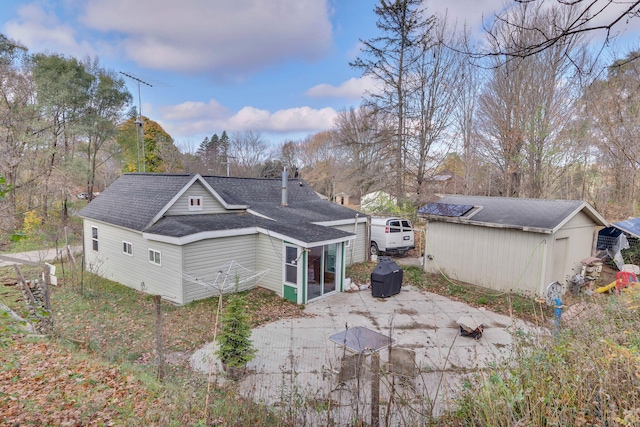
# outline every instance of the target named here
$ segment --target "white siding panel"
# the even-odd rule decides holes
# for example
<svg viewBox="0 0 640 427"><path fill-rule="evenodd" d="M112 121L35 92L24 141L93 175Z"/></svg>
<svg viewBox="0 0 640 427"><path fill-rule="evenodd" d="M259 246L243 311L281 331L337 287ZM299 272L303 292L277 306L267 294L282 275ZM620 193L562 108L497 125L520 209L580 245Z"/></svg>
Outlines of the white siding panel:
<svg viewBox="0 0 640 427"><path fill-rule="evenodd" d="M351 241L351 246L346 248L345 247L346 263L347 266L357 263L363 262L366 260L366 256L368 249L368 245L365 241L366 231L366 222L364 223L358 223L357 230L354 225L356 224L335 226L334 228L347 232L354 233L355 230L357 235L355 241Z"/></svg>
<svg viewBox="0 0 640 427"><path fill-rule="evenodd" d="M549 236L536 233L526 233L513 230L465 225L440 222L432 222L428 224L426 254L433 256L433 260L425 259L425 269L432 273L443 273L451 278L500 291L509 291L529 293L537 293L541 277L544 250L542 246L549 242Z"/></svg>
<svg viewBox="0 0 640 427"><path fill-rule="evenodd" d="M210 239L192 243L184 246L184 272L190 276L198 278L210 283L214 283L219 271L223 271L223 275L218 278L218 283L222 283L226 275L229 266L232 261L249 270L254 274L260 270L256 268L255 250L258 235L248 235ZM219 291L185 280L184 285L185 293L184 297L185 303L218 295ZM236 270L232 268L227 279L227 283L234 283Z"/></svg>
<svg viewBox="0 0 640 427"><path fill-rule="evenodd" d="M182 291L182 282L180 272L182 261L182 252L180 247L164 243L152 242L144 239L140 233L125 229L84 219L85 265L87 270L102 277L118 282L126 286L154 295L160 295L164 298L179 304L183 304ZM150 263L148 259L148 251L149 247L161 252L161 265L159 266ZM98 229L99 252L92 251L91 227L95 225ZM133 256L123 253L123 240L133 244Z"/></svg>
<svg viewBox="0 0 640 427"><path fill-rule="evenodd" d="M550 283L556 281L565 284L568 278L581 272L582 266L581 261L593 254L594 234L596 231L593 221L585 214L581 211L569 221L555 234L553 243L558 239L568 238L567 256L565 270L560 277L554 277L552 269L553 263L553 257L556 256L553 250L555 248L551 246L548 257L548 268L545 283Z"/></svg>
<svg viewBox="0 0 640 427"><path fill-rule="evenodd" d="M282 240L263 234L258 234L258 243L256 247L257 270L269 270L267 274L260 283L260 286L273 291L279 296L283 296L283 288L284 284L283 273L283 244Z"/></svg>
<svg viewBox="0 0 640 427"><path fill-rule="evenodd" d="M178 215L201 214L225 213L227 209L206 190L202 184L196 181L167 211L166 215ZM203 197L203 206L202 210L196 211L189 211L189 196L199 196Z"/></svg>

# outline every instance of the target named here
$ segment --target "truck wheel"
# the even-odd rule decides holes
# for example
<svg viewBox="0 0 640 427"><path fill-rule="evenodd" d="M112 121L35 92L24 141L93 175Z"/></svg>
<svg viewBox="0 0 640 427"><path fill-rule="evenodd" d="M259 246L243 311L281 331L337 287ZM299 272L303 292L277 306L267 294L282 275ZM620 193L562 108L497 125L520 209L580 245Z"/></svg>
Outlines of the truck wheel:
<svg viewBox="0 0 640 427"><path fill-rule="evenodd" d="M370 247L370 251L371 255L378 255L379 253L378 247L376 243L374 242L372 242Z"/></svg>

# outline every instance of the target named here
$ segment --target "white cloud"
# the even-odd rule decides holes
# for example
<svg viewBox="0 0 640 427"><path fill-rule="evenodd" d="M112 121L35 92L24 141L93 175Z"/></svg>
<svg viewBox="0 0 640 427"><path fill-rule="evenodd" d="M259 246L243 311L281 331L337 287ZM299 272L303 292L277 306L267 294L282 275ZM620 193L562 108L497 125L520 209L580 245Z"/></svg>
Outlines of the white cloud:
<svg viewBox="0 0 640 427"><path fill-rule="evenodd" d="M284 132L297 132L306 131L313 132L328 129L333 126L333 121L336 116L336 112L331 108L324 108L319 110L308 107L301 107L279 110L273 113L268 111L248 106L243 108L226 120L226 128L235 131L250 130Z"/></svg>
<svg viewBox="0 0 640 427"><path fill-rule="evenodd" d="M280 110L274 112L249 106L245 106L234 114L225 114L226 110L214 101L208 103L188 102L175 106L162 108L160 123L171 135L191 136L195 135L208 134L221 129L231 132L250 130L261 132L285 133L304 132L316 132L329 129L333 126L334 120L337 114L333 108L313 109L307 106Z"/></svg>
<svg viewBox="0 0 640 427"><path fill-rule="evenodd" d="M73 26L66 24L61 24L55 14L46 12L41 6L34 4L20 6L17 10L17 18L6 23L3 28L4 32L8 37L16 40L28 47L32 51L39 52L62 53L78 57L93 56L94 52L88 43L75 41L77 36Z"/></svg>
<svg viewBox="0 0 640 427"><path fill-rule="evenodd" d="M309 89L306 93L308 96L315 97L320 97L343 98L350 100L356 100L361 98L366 91L371 92L375 88L373 79L369 77L364 77L360 78L352 78L342 83L338 86L334 86L329 84L323 84L317 85Z"/></svg>
<svg viewBox="0 0 640 427"><path fill-rule="evenodd" d="M507 2L507 0L460 0L445 2L434 0L427 0L423 3L426 9L429 14L435 13L443 17L446 12L448 18L452 23L457 21L459 28L466 23L473 31L477 31L481 30L483 21L485 22L492 21L494 14L502 10Z"/></svg>
<svg viewBox="0 0 640 427"><path fill-rule="evenodd" d="M282 61L287 58L318 59L328 51L333 40L327 0L276 0L262 1L240 0L236 1L220 0L184 0L177 2L170 0L139 0L135 2L128 0L90 0L86 4L80 20L88 27L119 36L124 53L140 65L151 68L186 72L237 73L248 73Z"/></svg>
<svg viewBox="0 0 640 427"><path fill-rule="evenodd" d="M166 120L200 120L215 117L222 117L227 113L227 109L214 100L210 100L209 103L189 101L176 105L162 108L162 117Z"/></svg>

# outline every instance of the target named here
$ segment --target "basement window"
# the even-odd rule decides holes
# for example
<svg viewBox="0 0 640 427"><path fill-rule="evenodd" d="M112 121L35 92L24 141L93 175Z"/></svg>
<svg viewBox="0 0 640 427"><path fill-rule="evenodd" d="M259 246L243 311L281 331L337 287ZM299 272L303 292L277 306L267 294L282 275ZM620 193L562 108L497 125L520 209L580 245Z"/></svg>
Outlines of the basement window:
<svg viewBox="0 0 640 427"><path fill-rule="evenodd" d="M188 210L191 211L198 211L202 210L203 202L203 197L201 196L189 196L189 203Z"/></svg>

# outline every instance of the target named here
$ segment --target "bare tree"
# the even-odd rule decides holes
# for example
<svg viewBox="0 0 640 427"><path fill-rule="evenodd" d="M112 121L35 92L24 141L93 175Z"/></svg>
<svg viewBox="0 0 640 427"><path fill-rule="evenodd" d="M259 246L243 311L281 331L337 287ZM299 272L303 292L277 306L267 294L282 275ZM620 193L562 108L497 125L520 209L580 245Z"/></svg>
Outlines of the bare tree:
<svg viewBox="0 0 640 427"><path fill-rule="evenodd" d="M570 67L571 62L565 54L568 48L575 58L585 58L585 53L579 39L574 38L561 47L547 49L538 55L504 61L500 58L493 58L491 76L479 99L479 121L484 153L500 170L502 177L499 194L506 196L549 197L552 180L557 179L557 165L568 160L564 157L571 152L558 144L566 141L557 137L559 132L566 124L579 93L575 84L580 80L571 78ZM534 26L542 27L573 19L563 10L556 8L545 9L537 5L525 4L511 10L509 17L510 22L519 22L519 29ZM500 42L500 46L511 42L515 48L524 43L533 43L532 34L525 30L514 33L511 26L495 27L491 40Z"/></svg>
<svg viewBox="0 0 640 427"><path fill-rule="evenodd" d="M0 176L4 176L9 189L1 205L0 216L1 220L0 229L11 230L15 229L17 225L14 220L17 212L17 191L21 191L22 182L21 175L29 170L27 153L29 152L33 138L33 131L37 118L36 112L33 108L33 88L32 81L29 76L27 60L27 49L17 43L0 35L0 101Z"/></svg>
<svg viewBox="0 0 640 427"><path fill-rule="evenodd" d="M481 185L479 162L476 131L477 132L476 124L478 103L478 98L484 82L480 67L478 67L467 58L462 60L458 63L459 83L457 87L458 92L455 97L456 105L454 112L453 126L456 132L456 137L459 141L458 147L462 150L461 158L464 166L463 187L462 192L466 194L474 194L479 193ZM466 28L462 38L467 39Z"/></svg>
<svg viewBox="0 0 640 427"><path fill-rule="evenodd" d="M228 154L231 170L230 174L234 176L239 176L248 177L257 176L257 172L256 167L266 160L269 148L267 143L260 133L249 130L234 134L231 138Z"/></svg>
<svg viewBox="0 0 640 427"><path fill-rule="evenodd" d="M640 177L640 142L638 138L640 130L640 66L637 62L629 62L628 58L637 56L637 52L633 52L611 65L607 78L594 82L587 90L584 101L584 113L589 119L590 138L596 150L597 158L602 170L601 182L607 182L612 187L611 201L624 209L617 215L636 215L636 202L640 195L638 189Z"/></svg>
<svg viewBox="0 0 640 427"><path fill-rule="evenodd" d="M323 131L307 137L299 146L300 150L299 155L302 162L300 174L312 187L316 191L327 196L332 200L337 192L344 191L344 187L342 186L345 181L346 170L345 163L340 161L342 157L338 145L337 133L333 131Z"/></svg>
<svg viewBox="0 0 640 427"><path fill-rule="evenodd" d="M365 105L375 110L380 110L393 116L396 120L395 130L393 171L395 182L394 191L398 197L404 196L404 163L406 151L406 116L408 91L406 79L423 50L427 39L428 29L433 23L433 17L426 17L425 11L421 9L422 0L380 0L374 11L378 17L376 25L384 35L368 40L361 40L364 46L361 56L349 65L361 70L364 75L372 77L378 84L377 92L367 94Z"/></svg>
<svg viewBox="0 0 640 427"><path fill-rule="evenodd" d="M446 16L436 20L423 39L422 49L407 79L408 95L407 110L408 158L408 168L415 180L416 202L422 202L421 193L425 181L443 159L448 151L449 132L453 121L456 97L461 78L459 70L464 58L458 50L449 47L460 45L454 27L449 24Z"/></svg>
<svg viewBox="0 0 640 427"><path fill-rule="evenodd" d="M271 157L280 161L283 167L286 167L290 174L295 175L298 171L302 163L299 153L300 149L299 144L293 141L287 141L274 148Z"/></svg>
<svg viewBox="0 0 640 427"><path fill-rule="evenodd" d="M393 183L389 181L390 171L386 159L391 158L387 141L393 137L393 129L389 124L384 113L375 111L363 106L356 109L352 108L347 111L339 112L334 125L336 132L337 143L348 163L345 176L343 191L361 196L373 190L380 190Z"/></svg>
<svg viewBox="0 0 640 427"><path fill-rule="evenodd" d="M490 35L495 33L495 27L505 27L509 32L524 33L529 37L522 38L515 43L505 43L498 39L494 38L489 51L481 52L475 56L483 56L487 55L500 57L504 59L517 58L524 58L538 54L552 47L571 58L571 43L576 36L588 33L600 33L604 34L603 46L609 45L612 39L618 35L618 29L640 16L640 0L555 0L554 9L562 9L563 15L571 18L548 22L552 25L541 26L540 23L515 21L509 9L495 16L492 26L487 30ZM543 4L544 0L513 0L515 8L521 5ZM627 61L637 60L640 56L636 54L628 57Z"/></svg>

